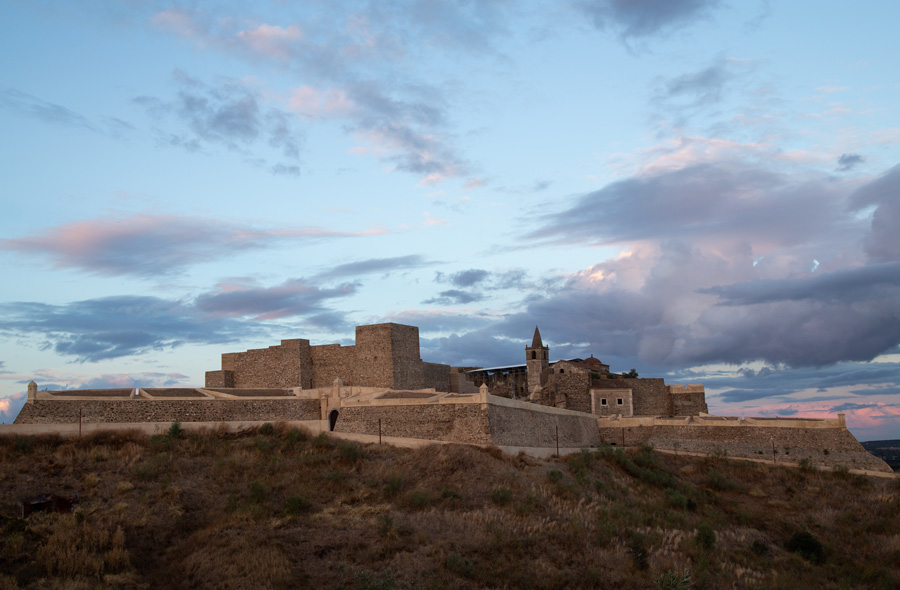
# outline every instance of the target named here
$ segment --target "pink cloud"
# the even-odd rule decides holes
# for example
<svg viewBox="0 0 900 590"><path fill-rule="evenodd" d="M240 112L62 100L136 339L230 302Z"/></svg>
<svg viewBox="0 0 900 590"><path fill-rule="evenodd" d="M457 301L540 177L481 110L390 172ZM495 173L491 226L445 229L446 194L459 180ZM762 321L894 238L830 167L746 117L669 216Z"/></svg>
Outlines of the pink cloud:
<svg viewBox="0 0 900 590"><path fill-rule="evenodd" d="M355 105L343 90L337 89L320 90L310 86L303 86L293 90L289 104L291 108L306 116L310 116L331 118L349 116L355 109Z"/></svg>
<svg viewBox="0 0 900 590"><path fill-rule="evenodd" d="M291 45L302 41L304 37L302 29L295 23L285 28L275 25L262 24L255 29L246 31L240 31L237 35L238 41L256 53L283 60L289 60L291 56Z"/></svg>

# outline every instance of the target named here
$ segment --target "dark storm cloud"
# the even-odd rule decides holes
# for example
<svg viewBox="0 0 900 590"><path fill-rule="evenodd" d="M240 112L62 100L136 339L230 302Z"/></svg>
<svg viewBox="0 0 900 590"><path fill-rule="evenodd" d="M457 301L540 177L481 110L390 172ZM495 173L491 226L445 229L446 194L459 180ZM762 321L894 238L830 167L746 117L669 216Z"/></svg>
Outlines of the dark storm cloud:
<svg viewBox="0 0 900 590"><path fill-rule="evenodd" d="M488 367L524 363L524 349L522 340L508 340L499 335L495 329L489 327L482 329L468 332L464 334L435 338L421 338L420 343L423 358L438 359L443 363L447 363L456 366L477 366Z"/></svg>
<svg viewBox="0 0 900 590"><path fill-rule="evenodd" d="M878 178L857 190L851 197L851 202L856 209L875 206L872 218L870 234L866 237L865 250L870 259L875 262L900 261L900 165L896 165Z"/></svg>
<svg viewBox="0 0 900 590"><path fill-rule="evenodd" d="M651 0L577 0L575 5L599 30L612 29L624 40L648 37L682 27L706 17L719 4L718 0L669 0L662 2Z"/></svg>
<svg viewBox="0 0 900 590"><path fill-rule="evenodd" d="M257 145L264 143L280 151L285 158L295 160L299 157L303 136L297 128L296 119L291 114L274 107L263 105L257 91L234 80L219 80L217 86L209 86L177 69L174 75L178 90L174 98L164 99L152 96L140 96L133 100L161 125L167 126L172 118L186 127L179 130L160 131L160 137L164 142L193 151L201 150L205 146L220 145L237 152L246 153Z"/></svg>
<svg viewBox="0 0 900 590"><path fill-rule="evenodd" d="M423 301L424 304L443 305L457 305L466 304L483 300L484 296L479 293L466 291L455 289L440 291L437 297Z"/></svg>
<svg viewBox="0 0 900 590"><path fill-rule="evenodd" d="M779 302L808 300L831 304L836 303L851 304L900 296L900 262L891 262L812 275L807 277L771 280L761 280L697 290L702 293L710 293L718 296L720 305L740 306Z"/></svg>
<svg viewBox="0 0 900 590"><path fill-rule="evenodd" d="M60 305L26 302L0 303L0 333L15 336L42 340L44 348L50 348L60 355L73 357L79 362L94 361L146 353L192 343L206 344L232 342L265 333L264 329L251 323L222 318L206 318L190 305L180 301L146 296L116 296L81 301Z"/></svg>
<svg viewBox="0 0 900 590"><path fill-rule="evenodd" d="M126 275L152 277L180 272L190 265L231 257L240 252L273 247L287 242L314 243L324 239L372 235L380 232L350 233L311 227L303 228L256 228L215 219L165 215L138 214L128 217L107 217L69 223L45 229L35 236L0 240L0 249L48 257L57 268L74 268L109 276Z"/></svg>
<svg viewBox="0 0 900 590"><path fill-rule="evenodd" d="M864 162L864 158L858 154L853 153L849 154L843 154L839 157L837 170L843 172L851 170L860 164Z"/></svg>
<svg viewBox="0 0 900 590"><path fill-rule="evenodd" d="M526 235L531 239L548 239L559 243L580 242L607 244L633 240L700 239L726 238L730 241L744 240L753 241L770 240L782 246L801 243L834 226L843 213L838 187L832 186L824 178L796 182L780 173L735 162L718 162L699 164L619 181L583 196L562 212L550 215L544 226Z"/></svg>
<svg viewBox="0 0 900 590"><path fill-rule="evenodd" d="M334 288L328 289L312 285L301 279L292 279L273 287L259 287L252 285L230 284L222 285L215 291L201 295L194 302L198 310L218 317L250 317L255 320L267 320L304 315L315 315L321 318L321 314L327 311L323 304L330 299L346 297L355 293L357 289L356 284L344 284Z"/></svg>
<svg viewBox="0 0 900 590"><path fill-rule="evenodd" d="M315 280L324 280L347 277L354 278L365 274L380 273L388 274L392 272L418 268L431 264L420 255L408 255L399 257L369 259L338 265L315 276Z"/></svg>

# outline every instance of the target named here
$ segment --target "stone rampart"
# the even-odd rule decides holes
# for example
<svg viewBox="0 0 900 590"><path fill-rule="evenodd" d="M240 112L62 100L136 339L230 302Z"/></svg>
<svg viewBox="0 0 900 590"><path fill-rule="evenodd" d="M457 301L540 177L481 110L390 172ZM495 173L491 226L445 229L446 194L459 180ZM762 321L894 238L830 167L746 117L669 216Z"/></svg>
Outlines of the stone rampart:
<svg viewBox="0 0 900 590"><path fill-rule="evenodd" d="M381 422L381 432L382 436L421 439L476 444L491 444L490 428L487 411L481 404L417 404L419 405L375 406L355 406L339 408L335 432L353 433L379 435L379 419Z"/></svg>
<svg viewBox="0 0 900 590"><path fill-rule="evenodd" d="M519 402L499 403L494 402L487 405L491 439L494 444L501 446L528 447L554 447L557 443L557 432L559 437L558 443L560 447L576 447L581 448L599 445L600 441L595 419L591 415L568 411L545 411L554 409Z"/></svg>
<svg viewBox="0 0 900 590"><path fill-rule="evenodd" d="M16 419L14 424L50 424L79 423L79 412L83 423L188 422L280 421L320 420L321 416L320 402L316 399L289 398L285 399L209 399L173 400L136 398L123 400L41 400L25 405Z"/></svg>
<svg viewBox="0 0 900 590"><path fill-rule="evenodd" d="M708 413L708 408L705 399L705 391L674 391L671 393L672 407L672 415L677 416L697 416L703 413Z"/></svg>
<svg viewBox="0 0 900 590"><path fill-rule="evenodd" d="M337 344L310 346L310 363L312 371L310 388L327 388L331 386L335 379L340 378L345 385L351 386L360 384L357 368L357 350L355 346L342 346Z"/></svg>
<svg viewBox="0 0 900 590"><path fill-rule="evenodd" d="M450 366L445 364L422 362L423 369L424 381L423 388L432 388L436 391L441 392L447 392L451 391L450 384Z"/></svg>
<svg viewBox="0 0 900 590"><path fill-rule="evenodd" d="M697 424L691 419L677 420L610 420L602 419L598 421L601 440L606 443L629 446L650 444L657 448L707 454L725 453L729 456L757 459L773 459L780 461L796 463L808 458L814 465L843 465L854 468L882 471L889 468L880 460L869 454L845 427L840 426L838 421L809 421L804 428L791 423L775 426L762 426L735 419L706 420L707 424Z"/></svg>
<svg viewBox="0 0 900 590"><path fill-rule="evenodd" d="M294 387L301 383L300 362L301 350L308 349L309 345L307 340L294 339L281 341L281 345L273 346L263 349L253 349L239 353L226 353L222 355L222 371L231 371L233 376L232 386L238 388L287 388ZM211 387L215 385L206 384Z"/></svg>
<svg viewBox="0 0 900 590"><path fill-rule="evenodd" d="M589 388L591 378L589 372L571 373L568 372L552 374L549 386L555 388L556 396L556 405L559 406L561 401L565 400L565 407L572 410L588 413L591 413L591 399Z"/></svg>

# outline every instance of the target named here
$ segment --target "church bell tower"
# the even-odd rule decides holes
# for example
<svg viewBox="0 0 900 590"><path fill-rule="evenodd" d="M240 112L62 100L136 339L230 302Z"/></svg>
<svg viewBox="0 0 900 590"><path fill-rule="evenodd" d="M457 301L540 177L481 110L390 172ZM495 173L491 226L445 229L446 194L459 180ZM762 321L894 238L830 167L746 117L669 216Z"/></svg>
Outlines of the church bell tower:
<svg viewBox="0 0 900 590"><path fill-rule="evenodd" d="M536 388L541 387L542 383L542 376L544 372L549 366L549 347L543 345L540 333L538 327L536 326L531 346L526 348L526 361L528 390L529 394L534 392Z"/></svg>

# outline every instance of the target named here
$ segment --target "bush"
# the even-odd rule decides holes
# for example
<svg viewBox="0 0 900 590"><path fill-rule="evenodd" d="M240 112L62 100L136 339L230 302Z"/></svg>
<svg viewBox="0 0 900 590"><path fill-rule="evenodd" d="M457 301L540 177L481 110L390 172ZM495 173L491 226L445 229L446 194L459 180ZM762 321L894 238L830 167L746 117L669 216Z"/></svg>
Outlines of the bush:
<svg viewBox="0 0 900 590"><path fill-rule="evenodd" d="M175 439L179 438L183 435L184 431L179 422L175 420L171 425L167 433L168 439Z"/></svg>
<svg viewBox="0 0 900 590"><path fill-rule="evenodd" d="M295 516L301 514L310 512L312 508L312 504L307 500L299 496L290 496L285 503L285 511L287 514Z"/></svg>
<svg viewBox="0 0 900 590"><path fill-rule="evenodd" d="M553 483L557 483L561 481L563 477L563 473L559 470L554 469L547 473L547 477L549 481Z"/></svg>
<svg viewBox="0 0 900 590"><path fill-rule="evenodd" d="M706 551L712 550L715 546L716 542L716 533L710 526L708 523L702 523L698 528L696 539L699 546Z"/></svg>
<svg viewBox="0 0 900 590"><path fill-rule="evenodd" d="M808 531L802 531L794 534L786 545L786 549L791 552L796 553L811 563L821 563L824 558L824 548L819 540Z"/></svg>
<svg viewBox="0 0 900 590"><path fill-rule="evenodd" d="M642 536L634 534L628 547L628 552L632 558L634 568L639 571L646 571L649 567L649 555L644 545L644 540Z"/></svg>
<svg viewBox="0 0 900 590"><path fill-rule="evenodd" d="M457 553L451 553L446 560L446 566L448 570L458 575L466 578L470 578L474 577L475 571L475 564L468 558Z"/></svg>
<svg viewBox="0 0 900 590"><path fill-rule="evenodd" d="M683 574L679 574L674 570L668 570L668 571L659 576L655 581L657 586L661 590L686 590L690 588L692 584L690 571L686 570Z"/></svg>
<svg viewBox="0 0 900 590"><path fill-rule="evenodd" d="M512 500L513 494L512 490L506 487L501 487L494 489L491 493L491 499L495 504L502 505L506 505Z"/></svg>
<svg viewBox="0 0 900 590"><path fill-rule="evenodd" d="M255 481L250 484L249 488L250 500L256 504L262 504L267 499L271 489L267 486L258 481Z"/></svg>
<svg viewBox="0 0 900 590"><path fill-rule="evenodd" d="M274 432L274 426L270 423L266 422L261 425L258 430L258 434L266 436L271 436Z"/></svg>
<svg viewBox="0 0 900 590"><path fill-rule="evenodd" d="M407 497L406 505L413 510L422 510L426 508L431 501L431 495L425 490L419 489L410 493Z"/></svg>

